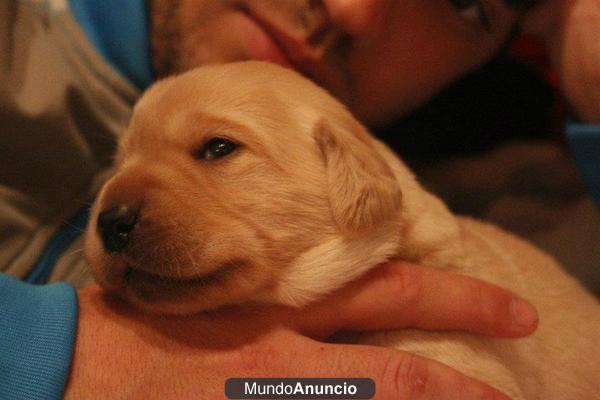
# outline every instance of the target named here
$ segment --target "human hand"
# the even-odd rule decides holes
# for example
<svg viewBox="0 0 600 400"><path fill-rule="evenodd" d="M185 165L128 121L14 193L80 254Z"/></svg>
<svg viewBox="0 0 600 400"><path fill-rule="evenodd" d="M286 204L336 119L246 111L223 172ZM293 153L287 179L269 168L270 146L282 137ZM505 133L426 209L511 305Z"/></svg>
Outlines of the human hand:
<svg viewBox="0 0 600 400"><path fill-rule="evenodd" d="M79 291L80 314L73 361L64 399L99 398L124 399L138 398L151 399L224 399L224 382L231 377L371 377L376 383L378 399L430 399L451 397L455 399L507 398L490 387L463 375L442 364L399 351L377 347L323 343L319 341L339 330L369 330L408 327L442 330L462 330L496 336L516 337L531 333L537 325L537 314L529 307L519 313L518 300L502 289L465 277L402 262L395 262L383 266L319 303L303 309L293 309L281 306L257 306L235 307L185 317L159 316L144 314L117 299L108 297L95 285Z"/></svg>

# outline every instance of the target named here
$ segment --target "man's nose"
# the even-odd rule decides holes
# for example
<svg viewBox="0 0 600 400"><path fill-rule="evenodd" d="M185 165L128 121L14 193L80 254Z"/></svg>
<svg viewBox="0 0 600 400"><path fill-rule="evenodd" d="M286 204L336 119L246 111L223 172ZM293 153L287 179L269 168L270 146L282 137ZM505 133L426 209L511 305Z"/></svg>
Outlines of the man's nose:
<svg viewBox="0 0 600 400"><path fill-rule="evenodd" d="M323 0L332 23L339 27L352 36L358 37L366 35L378 28L383 19L382 18L389 4L390 0ZM391 0L395 2L400 0Z"/></svg>

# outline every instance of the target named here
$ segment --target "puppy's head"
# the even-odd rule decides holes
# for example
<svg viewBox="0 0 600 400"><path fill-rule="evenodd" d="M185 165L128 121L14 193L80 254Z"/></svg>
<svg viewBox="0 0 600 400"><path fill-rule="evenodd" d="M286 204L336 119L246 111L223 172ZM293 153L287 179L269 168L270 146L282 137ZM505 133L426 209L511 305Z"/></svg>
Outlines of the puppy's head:
<svg viewBox="0 0 600 400"><path fill-rule="evenodd" d="M376 233L393 218L400 196L398 185L388 166L373 149L370 136L344 107L315 85L291 71L267 63L248 62L202 68L159 82L146 92L136 107L127 131L119 144L116 160L116 173L103 187L94 205L86 237L86 256L99 284L143 308L154 312L187 313L261 297L288 303L299 303L311 296L276 295L278 284L303 267L301 258L327 243L340 243ZM353 274L328 274L326 265L317 273L319 281L331 280L330 285L312 285L313 297L343 283ZM295 278L293 286L311 286L308 275L305 281Z"/></svg>

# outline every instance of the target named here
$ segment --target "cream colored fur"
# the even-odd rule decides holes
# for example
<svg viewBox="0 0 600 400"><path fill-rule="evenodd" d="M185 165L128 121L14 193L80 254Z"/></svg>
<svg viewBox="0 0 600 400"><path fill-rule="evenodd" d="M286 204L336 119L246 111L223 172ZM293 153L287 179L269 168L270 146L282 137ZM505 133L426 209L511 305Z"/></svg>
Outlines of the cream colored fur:
<svg viewBox="0 0 600 400"><path fill-rule="evenodd" d="M99 283L148 311L183 314L251 300L303 306L355 279L386 259L398 257L480 278L508 288L532 302L541 313L538 331L526 339L507 340L452 333L435 333L407 330L377 334L359 334L347 339L404 349L440 361L503 390L516 399L597 399L600 392L600 305L554 261L529 244L488 224L452 215L441 201L423 189L405 166L387 147L373 138L336 100L312 83L293 72L268 64L252 62L202 68L159 82L148 91L137 106L131 124L119 147L116 174L106 183L95 204L86 240L86 254ZM133 205L141 210L131 244L119 254L104 251L95 228L98 212L120 204ZM196 155L205 142L215 136L226 137L239 144L239 148L220 160L203 160Z"/></svg>

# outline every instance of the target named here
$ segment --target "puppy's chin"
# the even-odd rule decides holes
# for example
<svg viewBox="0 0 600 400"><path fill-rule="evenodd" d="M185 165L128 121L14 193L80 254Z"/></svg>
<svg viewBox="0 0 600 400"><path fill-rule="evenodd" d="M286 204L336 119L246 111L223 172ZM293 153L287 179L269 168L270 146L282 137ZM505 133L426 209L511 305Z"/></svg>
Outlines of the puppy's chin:
<svg viewBox="0 0 600 400"><path fill-rule="evenodd" d="M185 277L177 277L158 274L137 268L131 262L127 262L120 259L101 265L90 260L95 274L96 280L103 289L122 298L139 309L152 314L161 314L182 315L211 310L228 305L241 303L253 297L255 293L265 286L270 276L268 272L244 262L227 263L208 273Z"/></svg>
<svg viewBox="0 0 600 400"><path fill-rule="evenodd" d="M232 264L220 267L215 271L207 274L184 278L165 276L130 268L125 273L123 286L117 293L134 305L149 313L168 314L188 314L217 308L231 302L227 287L233 284L237 278L236 273L241 266Z"/></svg>

